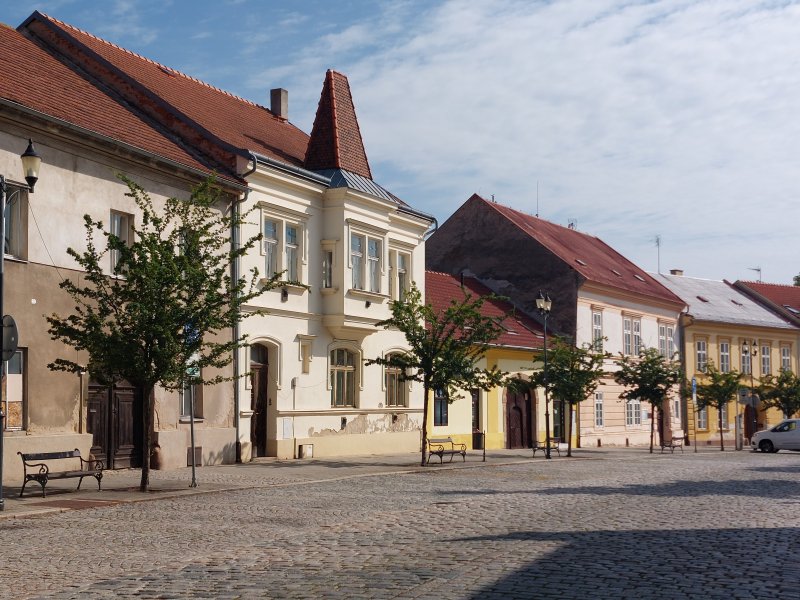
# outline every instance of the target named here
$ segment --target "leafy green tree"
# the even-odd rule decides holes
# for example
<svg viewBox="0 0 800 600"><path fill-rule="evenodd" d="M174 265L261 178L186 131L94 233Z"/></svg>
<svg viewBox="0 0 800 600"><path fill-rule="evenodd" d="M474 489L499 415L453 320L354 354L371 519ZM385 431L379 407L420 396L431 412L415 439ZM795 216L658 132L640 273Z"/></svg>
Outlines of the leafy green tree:
<svg viewBox="0 0 800 600"><path fill-rule="evenodd" d="M765 408L773 407L781 410L785 418L789 418L800 410L800 378L788 369L782 369L777 377L773 375L762 376L758 392Z"/></svg>
<svg viewBox="0 0 800 600"><path fill-rule="evenodd" d="M246 338L233 339L231 333L235 324L254 313L241 311L241 307L277 283L278 274L259 287L257 270L233 280L229 272L233 262L253 248L261 236L252 237L234 249L229 243L230 228L243 224L247 214L225 213L226 204L220 191L211 178L195 188L189 200L167 199L163 210L158 212L144 189L126 177L120 176L129 189L126 195L132 198L142 213L130 244L104 229L103 224L85 215L86 251L67 249L83 270L80 282L65 279L61 284L75 303L74 313L66 317L53 314L47 318L51 338L88 354L88 371L106 385L124 379L138 387L143 395L143 461L140 490L148 491L155 405L153 393L157 385L171 391L182 390L187 382L211 385L232 379L219 372L232 361L233 353L243 346ZM47 366L56 371L75 371L86 367L70 359L59 358ZM110 254L117 261L111 277L102 267L110 262ZM104 241L96 245L97 236Z"/></svg>
<svg viewBox="0 0 800 600"><path fill-rule="evenodd" d="M572 413L574 407L594 393L603 374L603 361L606 355L593 344L588 344L578 347L567 338L555 336L552 344L548 349L547 371L539 370L532 375L531 382L538 387L546 388L550 399L564 401L569 407L567 439L568 439L568 450L567 455L571 457ZM535 354L534 362L544 361L544 350Z"/></svg>
<svg viewBox="0 0 800 600"><path fill-rule="evenodd" d="M724 451L724 444L722 415L724 408L732 399L736 399L740 385L741 374L735 370L727 372L721 372L714 366L713 362L709 362L706 367L704 377L697 384L697 404L699 409L711 406L717 410L720 435L720 450Z"/></svg>
<svg viewBox="0 0 800 600"><path fill-rule="evenodd" d="M796 275L795 275L793 279L793 285L796 286L800 286L800 274Z"/></svg>
<svg viewBox="0 0 800 600"><path fill-rule="evenodd" d="M681 369L679 363L663 356L654 348L643 348L637 357L621 355L616 362L619 368L614 375L615 381L626 388L620 396L627 402L637 399L649 403L654 417L658 415L663 423L664 402L667 398L669 393L680 380L681 376ZM655 426L656 419L652 417L651 421L650 444L650 453L653 453Z"/></svg>
<svg viewBox="0 0 800 600"><path fill-rule="evenodd" d="M475 298L465 291L462 299L453 299L447 307L439 311L423 301L420 290L413 284L402 300L391 302L391 317L376 324L387 329L396 329L404 334L409 347L408 351L368 360L367 365L376 364L399 368L402 374L401 379L422 382L424 398L422 430L423 440L421 466L426 464L427 425L429 410L429 398L432 390L443 390L447 396L448 402L452 402L452 394L457 389L478 389L488 390L503 383L507 375L494 367L487 369L477 367L477 363L484 357L491 344L503 331L497 318L483 315L480 309L491 296Z"/></svg>

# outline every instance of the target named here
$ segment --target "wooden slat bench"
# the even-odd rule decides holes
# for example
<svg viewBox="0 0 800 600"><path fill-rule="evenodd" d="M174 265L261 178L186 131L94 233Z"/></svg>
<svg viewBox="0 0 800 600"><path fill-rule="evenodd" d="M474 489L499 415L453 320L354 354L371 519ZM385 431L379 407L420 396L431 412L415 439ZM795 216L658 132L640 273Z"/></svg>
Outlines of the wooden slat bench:
<svg viewBox="0 0 800 600"><path fill-rule="evenodd" d="M547 447L546 445L546 441L533 441L533 457L535 457L537 450L541 450L546 454ZM551 439L550 444L550 449L551 451L555 450L560 457L560 450L559 443L555 440Z"/></svg>
<svg viewBox="0 0 800 600"><path fill-rule="evenodd" d="M69 451L33 453L26 453L18 452L23 462L24 470L24 482L20 494L21 498L29 481L36 481L42 486L42 497L46 496L45 488L49 480L75 478L79 478L78 491L84 477L90 476L96 478L100 491L104 465L100 460L86 460L81 457L79 449ZM79 460L79 466L74 463L69 466L78 466L78 468L69 469L53 472L45 461Z"/></svg>
<svg viewBox="0 0 800 600"><path fill-rule="evenodd" d="M460 454L465 463L466 451L466 444L462 444L454 443L451 437L445 437L441 438L431 438L427 439L428 453L427 463L429 464L432 456L436 454L440 459L441 464L445 455L449 455L451 463L454 456Z"/></svg>

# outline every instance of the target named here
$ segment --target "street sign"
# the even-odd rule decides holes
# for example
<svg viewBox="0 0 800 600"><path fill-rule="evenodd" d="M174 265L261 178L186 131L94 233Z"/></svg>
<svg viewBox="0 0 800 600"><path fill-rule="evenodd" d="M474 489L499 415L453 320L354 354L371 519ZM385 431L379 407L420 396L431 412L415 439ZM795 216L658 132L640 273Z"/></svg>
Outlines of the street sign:
<svg viewBox="0 0 800 600"><path fill-rule="evenodd" d="M2 321L3 326L2 347L2 358L3 362L10 360L18 348L18 330L15 322L12 316L8 315L4 315Z"/></svg>

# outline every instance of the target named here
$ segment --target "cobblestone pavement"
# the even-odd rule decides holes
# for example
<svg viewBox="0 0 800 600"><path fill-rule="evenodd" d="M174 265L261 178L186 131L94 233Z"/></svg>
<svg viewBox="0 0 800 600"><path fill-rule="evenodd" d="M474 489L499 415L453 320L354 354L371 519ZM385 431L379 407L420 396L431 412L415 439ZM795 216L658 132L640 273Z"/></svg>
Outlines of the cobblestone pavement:
<svg viewBox="0 0 800 600"><path fill-rule="evenodd" d="M800 453L710 452L662 455L623 449L616 451L582 451L581 458L532 461L449 470L432 467L422 472L400 472L316 482L269 484L269 465L263 466L267 484L258 487L110 506L0 521L0 596L55 598L535 598L583 599L762 598L800 599Z"/></svg>

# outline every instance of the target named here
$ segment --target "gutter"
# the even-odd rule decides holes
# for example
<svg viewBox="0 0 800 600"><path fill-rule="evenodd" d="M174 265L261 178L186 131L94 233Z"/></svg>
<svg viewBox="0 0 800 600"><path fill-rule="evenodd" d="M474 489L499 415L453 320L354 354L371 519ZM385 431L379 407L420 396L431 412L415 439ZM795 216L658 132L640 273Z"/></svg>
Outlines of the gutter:
<svg viewBox="0 0 800 600"><path fill-rule="evenodd" d="M240 424L240 389L239 380L241 376L239 347L234 350L233 357L234 383L234 412L236 441L235 446L235 463L242 464L242 450ZM241 204L247 201L250 191L249 185L244 191L243 197L232 202L232 218L230 240L232 250L238 250L240 243L240 230L238 224ZM231 266L231 277L234 284L238 281L240 272L239 257L237 256ZM257 169L257 157L250 151L250 156L253 162L252 168L240 175L246 182L246 178ZM235 341L239 341L240 333L240 324L238 320L234 323L232 334Z"/></svg>

